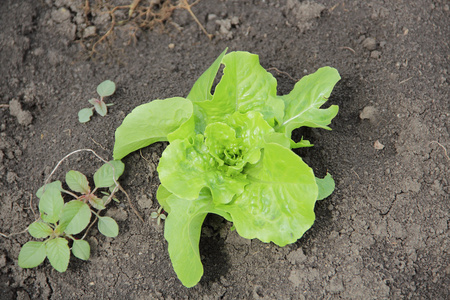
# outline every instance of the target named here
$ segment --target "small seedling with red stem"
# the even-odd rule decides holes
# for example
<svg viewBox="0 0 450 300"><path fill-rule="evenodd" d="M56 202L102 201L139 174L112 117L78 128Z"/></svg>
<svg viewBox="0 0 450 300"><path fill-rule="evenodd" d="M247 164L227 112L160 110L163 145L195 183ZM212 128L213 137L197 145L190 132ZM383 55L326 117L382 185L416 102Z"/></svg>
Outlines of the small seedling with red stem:
<svg viewBox="0 0 450 300"><path fill-rule="evenodd" d="M97 86L97 92L101 98L93 98L88 101L93 107L81 109L78 113L79 121L80 123L84 123L88 122L93 114L94 109L99 115L104 116L107 114L107 107L113 105L112 103L108 104L104 103L104 97L110 96L114 93L116 88L115 83L110 80L106 80L101 83Z"/></svg>

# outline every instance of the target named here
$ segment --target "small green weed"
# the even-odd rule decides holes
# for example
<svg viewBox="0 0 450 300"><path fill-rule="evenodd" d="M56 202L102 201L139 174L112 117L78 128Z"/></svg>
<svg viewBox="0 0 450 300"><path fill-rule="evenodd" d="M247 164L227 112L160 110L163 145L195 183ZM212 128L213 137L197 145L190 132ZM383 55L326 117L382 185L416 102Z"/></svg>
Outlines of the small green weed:
<svg viewBox="0 0 450 300"><path fill-rule="evenodd" d="M116 88L115 83L109 80L101 82L97 87L97 92L101 99L93 98L87 101L94 106L93 107L81 109L78 113L79 121L80 123L84 123L88 122L93 114L94 109L98 114L102 116L106 116L107 112L107 107L114 105L111 103L107 105L104 101L104 97L110 96L114 93Z"/></svg>
<svg viewBox="0 0 450 300"><path fill-rule="evenodd" d="M66 173L65 181L71 192L63 189L61 181L54 181L45 185L38 190L36 194L40 200L39 205L40 219L34 222L28 227L28 231L34 238L46 240L42 241L29 241L21 248L18 259L19 266L23 268L34 268L41 264L47 257L54 268L60 272L66 272L70 257L70 249L75 257L84 260L88 260L90 256L90 245L84 239L89 228L98 220L98 231L108 237L114 237L118 235L118 224L110 217L100 216L100 212L105 209L107 205L113 198L115 193L120 187L117 180L124 171L124 164L120 161L110 161L101 166L95 173L93 177L95 188L91 190L87 177L80 172L72 170ZM108 188L110 192L100 198L95 193L102 188ZM65 203L63 198L62 193L69 195L75 199ZM74 236L86 230L84 237L78 238ZM90 221L93 213L97 217L92 221Z"/></svg>
<svg viewBox="0 0 450 300"><path fill-rule="evenodd" d="M151 218L157 220L157 225L160 225L161 221L161 220L165 220L167 216L164 213L162 205L156 212L152 212L151 214Z"/></svg>

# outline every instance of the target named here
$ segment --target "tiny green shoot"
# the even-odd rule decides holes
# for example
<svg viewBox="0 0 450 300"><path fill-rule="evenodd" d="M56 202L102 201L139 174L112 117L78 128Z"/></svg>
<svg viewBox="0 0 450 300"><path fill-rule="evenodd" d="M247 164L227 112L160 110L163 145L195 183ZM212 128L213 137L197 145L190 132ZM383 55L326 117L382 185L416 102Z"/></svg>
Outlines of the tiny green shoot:
<svg viewBox="0 0 450 300"><path fill-rule="evenodd" d="M159 207L159 208L156 212L152 212L151 214L151 218L157 220L157 225L159 226L161 222L161 220L165 220L166 218L166 216L163 211L163 207Z"/></svg>
<svg viewBox="0 0 450 300"><path fill-rule="evenodd" d="M87 101L94 106L93 107L81 109L78 113L79 121L80 123L84 123L89 122L94 110L101 116L106 116L107 112L107 107L114 105L111 103L107 104L104 102L104 98L110 96L115 92L116 88L115 83L110 80L106 80L101 83L97 86L97 92L100 98L93 98Z"/></svg>

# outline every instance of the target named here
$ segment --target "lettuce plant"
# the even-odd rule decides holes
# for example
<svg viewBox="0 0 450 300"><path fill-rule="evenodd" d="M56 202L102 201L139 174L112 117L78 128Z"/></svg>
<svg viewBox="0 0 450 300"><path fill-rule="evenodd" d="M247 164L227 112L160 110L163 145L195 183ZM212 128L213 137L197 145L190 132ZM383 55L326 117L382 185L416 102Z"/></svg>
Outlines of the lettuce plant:
<svg viewBox="0 0 450 300"><path fill-rule="evenodd" d="M325 109L320 108L327 100L334 86L340 78L338 71L327 66L301 79L288 95L277 96L276 79L260 65L258 56L245 52L233 52L225 55L226 49L196 82L186 98L178 97L154 101L138 106L125 119L115 134L114 159L121 159L133 151L159 141L166 141L170 143L163 153L157 169L161 183L157 193L157 199L168 215L165 224L165 237L168 242L168 250L176 275L187 288L197 284L202 276L203 270L199 252L199 242L202 224L208 213L218 214L233 223L233 227L242 237L250 239L256 238L267 243L272 242L280 246L295 242L311 227L315 219L314 208L315 202L330 195L334 189L334 182L329 174L323 179L316 178L311 168L290 149L313 146L307 140L293 141L291 136L294 129L304 126L331 130L328 126L339 110L335 104ZM221 64L225 65L222 78L211 94L212 85Z"/></svg>

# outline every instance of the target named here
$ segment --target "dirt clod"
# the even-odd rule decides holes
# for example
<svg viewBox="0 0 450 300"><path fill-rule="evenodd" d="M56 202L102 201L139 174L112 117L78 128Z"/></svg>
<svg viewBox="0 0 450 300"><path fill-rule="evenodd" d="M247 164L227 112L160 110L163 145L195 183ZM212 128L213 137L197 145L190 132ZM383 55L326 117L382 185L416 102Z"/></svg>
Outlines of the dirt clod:
<svg viewBox="0 0 450 300"><path fill-rule="evenodd" d="M137 198L137 202L140 207L144 209L151 208L153 204L153 200L145 195L139 195Z"/></svg>
<svg viewBox="0 0 450 300"><path fill-rule="evenodd" d="M379 59L381 56L381 52L376 50L375 50L371 52L370 57L374 59Z"/></svg>
<svg viewBox="0 0 450 300"><path fill-rule="evenodd" d="M300 248L294 251L293 251L287 255L287 258L290 263L294 265L297 264L299 264L305 261L307 258L303 252L304 251Z"/></svg>
<svg viewBox="0 0 450 300"><path fill-rule="evenodd" d="M368 37L362 42L362 46L366 49L370 51L372 51L376 49L377 45L376 40L374 38Z"/></svg>
<svg viewBox="0 0 450 300"><path fill-rule="evenodd" d="M52 20L56 22L57 23L62 23L66 21L69 21L71 17L70 11L67 9L63 7L53 11L51 14Z"/></svg>
<svg viewBox="0 0 450 300"><path fill-rule="evenodd" d="M92 37L96 35L97 28L94 26L89 26L85 28L83 34L83 38L87 38Z"/></svg>
<svg viewBox="0 0 450 300"><path fill-rule="evenodd" d="M374 147L376 150L380 150L384 149L385 146L377 140L374 142Z"/></svg>
<svg viewBox="0 0 450 300"><path fill-rule="evenodd" d="M326 288L329 292L334 293L338 293L344 291L344 287L342 279L336 276L332 278L331 279L329 285L326 286Z"/></svg>
<svg viewBox="0 0 450 300"><path fill-rule="evenodd" d="M359 116L361 120L367 119L371 121L372 122L376 122L377 118L377 109L373 106L366 106L361 112Z"/></svg>
<svg viewBox="0 0 450 300"><path fill-rule="evenodd" d="M26 110L23 110L20 103L18 99L14 99L9 102L9 110L11 115L17 118L18 123L22 125L27 126L31 124L33 120L33 118L30 112Z"/></svg>
<svg viewBox="0 0 450 300"><path fill-rule="evenodd" d="M128 213L123 208L119 207L120 208L111 208L107 210L106 215L111 217L117 221L123 221L127 220L128 216Z"/></svg>
<svg viewBox="0 0 450 300"><path fill-rule="evenodd" d="M295 0L288 0L286 6L286 12L288 15L293 17L293 22L301 32L303 32L311 28L313 25L312 21L316 18L319 18L322 12L326 8L324 5L311 1L300 2Z"/></svg>

